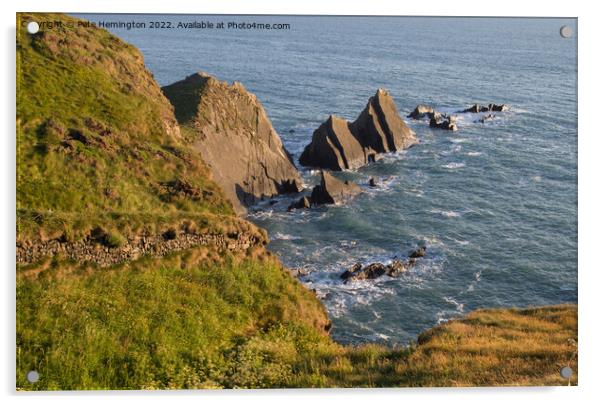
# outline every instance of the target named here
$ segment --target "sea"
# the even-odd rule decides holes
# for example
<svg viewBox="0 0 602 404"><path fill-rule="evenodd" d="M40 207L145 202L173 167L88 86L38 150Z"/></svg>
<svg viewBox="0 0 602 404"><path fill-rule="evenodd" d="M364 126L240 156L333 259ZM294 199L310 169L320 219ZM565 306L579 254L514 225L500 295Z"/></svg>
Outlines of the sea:
<svg viewBox="0 0 602 404"><path fill-rule="evenodd" d="M147 66L162 87L202 70L229 82L238 81L257 96L297 165L299 156L315 130L331 113L353 121L379 87L391 92L401 116L416 133L420 144L400 152L383 155L381 160L361 168L336 174L359 184L365 192L344 204L286 212L294 197L284 196L265 201L252 208L247 218L270 232L269 247L287 266L308 271L300 280L322 300L333 322L332 337L343 344L382 343L394 346L408 344L426 329L481 308L577 303L577 19L293 16L164 15L76 15L93 22L144 22L144 29L118 23L108 29L141 50ZM428 104L449 114L475 104L504 103L511 109L484 123L477 122L482 114L459 114L457 133L429 128L428 122L405 118L419 104ZM387 262L406 258L411 250L425 243L428 254L401 277L344 283L339 275L355 263ZM318 183L318 171L299 167L307 189ZM571 38L561 37L560 28L566 25L573 29ZM369 178L375 178L380 186L368 187Z"/></svg>

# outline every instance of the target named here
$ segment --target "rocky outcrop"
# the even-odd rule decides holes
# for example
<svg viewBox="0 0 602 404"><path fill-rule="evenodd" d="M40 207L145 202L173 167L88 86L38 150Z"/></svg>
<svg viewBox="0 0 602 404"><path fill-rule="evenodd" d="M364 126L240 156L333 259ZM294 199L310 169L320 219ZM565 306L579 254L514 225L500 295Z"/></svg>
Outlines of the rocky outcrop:
<svg viewBox="0 0 602 404"><path fill-rule="evenodd" d="M429 127L434 128L446 130L457 131L458 129L456 122L456 117L447 114L443 114L435 110L433 107L425 105L418 105L413 112L407 116L411 118L417 120L425 118L429 118Z"/></svg>
<svg viewBox="0 0 602 404"><path fill-rule="evenodd" d="M310 197L305 196L293 203L288 207L288 211L299 209L308 208L315 205L334 204L338 204L343 203L350 198L362 192L361 188L356 184L347 180L339 180L327 171L321 171L321 179L320 184L316 185L313 189Z"/></svg>
<svg viewBox="0 0 602 404"><path fill-rule="evenodd" d="M409 147L417 142L415 134L404 122L399 115L395 104L389 93L383 89L379 89L374 96L370 98L365 108L354 122L350 123L341 118L331 115L313 134L311 143L305 148L299 160L301 165L336 170L353 169L375 161L378 154L399 151Z"/></svg>
<svg viewBox="0 0 602 404"><path fill-rule="evenodd" d="M458 129L456 122L456 117L447 115L448 114L442 114L436 111L430 119L429 124L431 128L443 129L444 130L457 131Z"/></svg>
<svg viewBox="0 0 602 404"><path fill-rule="evenodd" d="M177 83L164 87L163 91L175 108L175 114L187 139L200 154L210 168L213 180L220 185L238 213L244 213L248 206L264 198L284 193L299 192L301 180L290 156L273 127L263 107L256 97L245 89L242 84L236 82L230 85L204 73L196 73Z"/></svg>
<svg viewBox="0 0 602 404"><path fill-rule="evenodd" d="M321 204L335 204L342 203L351 197L355 196L361 192L361 188L356 184L347 180L343 181L336 178L333 175L326 171L321 171L321 183L313 188L311 196L312 204L320 205Z"/></svg>
<svg viewBox="0 0 602 404"><path fill-rule="evenodd" d="M505 104L488 104L487 106L475 104L470 107L464 110L458 111L458 113L470 113L493 112L503 112L509 110L509 106Z"/></svg>
<svg viewBox="0 0 602 404"><path fill-rule="evenodd" d="M422 119L426 117L431 118L435 112L434 108L431 106L420 104L408 115L408 117L417 120Z"/></svg>
<svg viewBox="0 0 602 404"><path fill-rule="evenodd" d="M419 258L423 258L426 254L426 246L422 246L410 252L408 259L404 261L397 259L394 260L388 264L385 264L377 262L366 265L365 266L358 262L349 269L344 271L340 276L344 281L371 280L376 279L385 275L391 277L397 277L406 272L414 266Z"/></svg>

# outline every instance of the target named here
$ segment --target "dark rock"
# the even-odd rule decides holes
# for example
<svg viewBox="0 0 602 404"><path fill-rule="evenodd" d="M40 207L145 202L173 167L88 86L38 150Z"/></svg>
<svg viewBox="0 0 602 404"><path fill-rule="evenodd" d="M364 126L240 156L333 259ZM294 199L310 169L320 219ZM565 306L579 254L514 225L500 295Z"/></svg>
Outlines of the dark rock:
<svg viewBox="0 0 602 404"><path fill-rule="evenodd" d="M299 161L301 165L317 167L340 171L346 169L351 169L359 167L367 163L366 152L356 136L351 133L348 122L341 118L331 115L313 134L312 141L304 150Z"/></svg>
<svg viewBox="0 0 602 404"><path fill-rule="evenodd" d="M341 118L331 115L313 134L311 143L305 148L299 160L302 165L336 170L351 169L367 164L376 160L378 154L398 151L409 147L417 142L415 134L404 122L399 115L393 99L385 89L379 89L374 96L370 98L365 108L354 122L350 123Z"/></svg>
<svg viewBox="0 0 602 404"><path fill-rule="evenodd" d="M492 112L501 112L509 110L509 106L505 104L489 104L486 106L482 106L478 104L474 104L474 105L464 110L458 111L458 113L469 113Z"/></svg>
<svg viewBox="0 0 602 404"><path fill-rule="evenodd" d="M408 267L405 263L399 260L394 260L393 262L388 265L387 266L387 275L391 277L396 277L403 273L407 271Z"/></svg>
<svg viewBox="0 0 602 404"><path fill-rule="evenodd" d="M349 269L344 272L341 276L342 279L346 280L353 277L354 276L362 269L362 264L360 263L356 263Z"/></svg>
<svg viewBox="0 0 602 404"><path fill-rule="evenodd" d="M310 208L311 206L311 200L306 196L304 196L297 201L289 205L288 209L287 209L289 212L296 209L301 209Z"/></svg>
<svg viewBox="0 0 602 404"><path fill-rule="evenodd" d="M376 178L371 177L368 182L369 186L372 187L377 187L377 183L375 179Z"/></svg>
<svg viewBox="0 0 602 404"><path fill-rule="evenodd" d="M350 272L344 279L349 280L370 280L378 278L383 275L387 274L387 267L381 263L373 263L363 267L360 266L360 268ZM352 269L356 268L356 265Z"/></svg>
<svg viewBox="0 0 602 404"><path fill-rule="evenodd" d="M239 83L230 84L218 80L204 73L196 73L183 80L163 88L164 93L174 106L176 118L180 124L193 128L195 135L192 147L199 151L205 163L209 166L214 180L222 189L238 213L245 213L246 207L263 198L285 193L300 191L301 179L289 153L287 152L259 100Z"/></svg>
<svg viewBox="0 0 602 404"><path fill-rule="evenodd" d="M456 117L450 116L436 112L431 118L429 124L430 127L435 128L454 131L458 130L456 123Z"/></svg>
<svg viewBox="0 0 602 404"><path fill-rule="evenodd" d="M426 254L426 246L421 246L410 252L409 257L410 259L421 258L425 256Z"/></svg>
<svg viewBox="0 0 602 404"><path fill-rule="evenodd" d="M409 114L408 117L414 119L421 119L426 117L431 118L435 111L433 107L427 105L423 105L421 104L416 107L413 112Z"/></svg>
<svg viewBox="0 0 602 404"><path fill-rule="evenodd" d="M361 192L361 188L353 182L340 180L336 178L330 173L325 171L321 171L321 183L313 188L310 200L311 200L311 204L321 205L319 204L334 204L343 202L349 198L358 194Z"/></svg>
<svg viewBox="0 0 602 404"><path fill-rule="evenodd" d="M489 111L500 112L508 111L509 110L509 106L505 104L489 104L488 109Z"/></svg>

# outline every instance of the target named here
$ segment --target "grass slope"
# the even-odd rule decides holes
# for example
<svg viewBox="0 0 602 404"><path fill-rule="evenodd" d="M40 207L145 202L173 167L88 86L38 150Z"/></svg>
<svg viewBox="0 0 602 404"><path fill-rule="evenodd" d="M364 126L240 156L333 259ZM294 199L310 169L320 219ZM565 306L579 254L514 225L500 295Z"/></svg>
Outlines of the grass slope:
<svg viewBox="0 0 602 404"><path fill-rule="evenodd" d="M232 208L217 185L210 178L209 171L198 155L181 141L173 110L144 64L142 56L138 50L102 29L78 26L79 20L58 14L17 14L17 184L18 238L23 239L59 237L58 231L68 232L67 236L85 236L92 226L86 226L87 219L110 213L152 215L168 218L172 215L179 216L187 212L193 214L233 215ZM65 25L43 30L34 35L28 34L20 22L29 20L60 21ZM66 214L79 217L69 221L57 230L48 226ZM69 229L69 223L79 223L79 228ZM113 224L109 219L105 225L109 227Z"/></svg>
<svg viewBox="0 0 602 404"><path fill-rule="evenodd" d="M334 342L322 331L327 323L323 308L310 291L286 274L276 262L228 261L222 266L207 265L192 251L160 260L146 259L122 268L62 278L50 276L34 281L19 279L17 290L17 387L25 389L108 389L324 387L465 386L516 385L564 385L558 370L568 364L575 372L572 383L577 383L577 306L556 306L527 309L498 309L480 310L427 331L420 336L417 344L407 348L395 349L377 345L343 346ZM40 381L32 385L26 381L26 373L35 368L41 375Z"/></svg>

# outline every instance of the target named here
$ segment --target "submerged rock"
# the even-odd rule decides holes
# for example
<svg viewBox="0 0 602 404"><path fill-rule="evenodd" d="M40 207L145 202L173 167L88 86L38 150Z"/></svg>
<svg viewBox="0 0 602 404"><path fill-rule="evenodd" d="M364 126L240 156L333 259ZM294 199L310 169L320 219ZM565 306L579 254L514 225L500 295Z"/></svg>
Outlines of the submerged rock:
<svg viewBox="0 0 602 404"><path fill-rule="evenodd" d="M165 87L163 91L174 107L177 120L188 135L188 140L194 148L198 150L210 169L214 181L220 185L238 213L244 213L248 206L264 198L280 194L300 191L301 178L290 156L273 127L263 107L256 96L246 90L242 84L236 82L231 85L199 71L183 80Z"/></svg>
<svg viewBox="0 0 602 404"><path fill-rule="evenodd" d="M374 177L371 177L368 182L368 185L371 187L377 187L377 182Z"/></svg>
<svg viewBox="0 0 602 404"><path fill-rule="evenodd" d="M332 115L313 133L311 142L304 150L299 160L301 165L336 170L353 169L377 160L378 154L399 151L409 147L417 142L415 134L405 123L399 115L395 104L389 93L383 89L379 89L374 96L370 98L365 108L354 122L350 123L343 119Z"/></svg>

